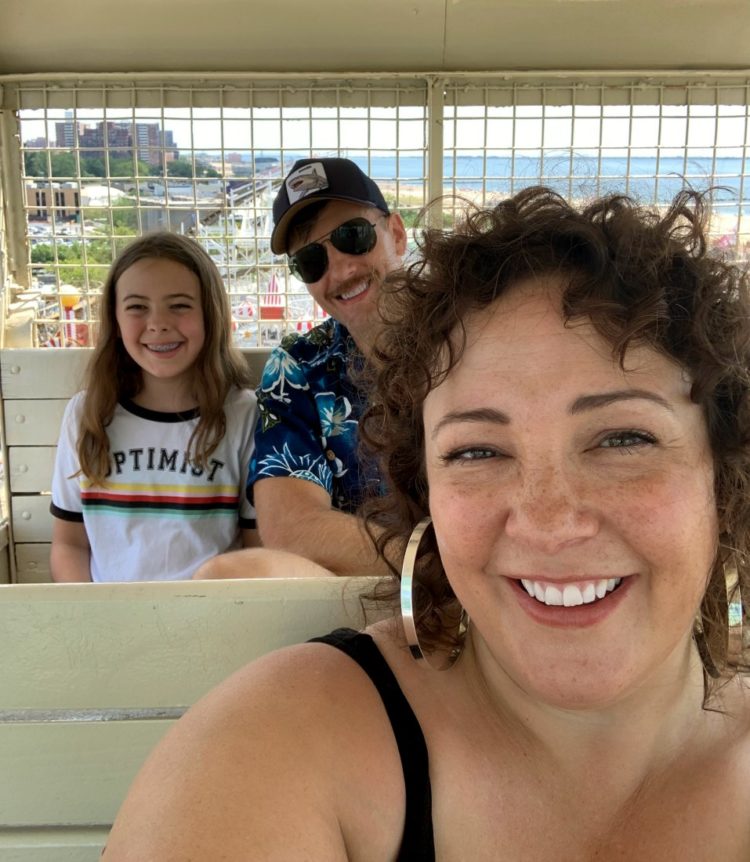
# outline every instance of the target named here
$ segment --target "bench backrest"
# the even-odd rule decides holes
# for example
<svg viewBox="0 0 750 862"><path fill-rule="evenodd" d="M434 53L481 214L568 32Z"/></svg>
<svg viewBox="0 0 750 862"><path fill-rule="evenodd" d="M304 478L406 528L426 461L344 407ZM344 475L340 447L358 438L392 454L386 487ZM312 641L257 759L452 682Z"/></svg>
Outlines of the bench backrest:
<svg viewBox="0 0 750 862"><path fill-rule="evenodd" d="M61 419L68 399L80 389L86 363L90 354L90 349L5 349L0 352L0 386L2 391L4 434L7 456L7 471L10 494L10 578L20 583L49 582L49 550L51 538L52 517L49 512L51 479ZM251 372L253 386L259 380L270 348L256 348L243 351Z"/></svg>
<svg viewBox="0 0 750 862"><path fill-rule="evenodd" d="M373 587L373 578L325 578L128 584L0 585L0 859L10 862L95 862L130 782L154 744L183 711L210 688L250 660L279 647L304 640L343 625L361 627L359 592Z"/></svg>

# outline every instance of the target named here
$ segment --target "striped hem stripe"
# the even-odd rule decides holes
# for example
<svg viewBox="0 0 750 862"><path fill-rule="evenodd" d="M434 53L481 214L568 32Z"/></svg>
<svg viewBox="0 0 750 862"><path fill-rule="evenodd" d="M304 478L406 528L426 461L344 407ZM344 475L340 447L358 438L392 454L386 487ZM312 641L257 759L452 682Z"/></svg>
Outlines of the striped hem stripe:
<svg viewBox="0 0 750 862"><path fill-rule="evenodd" d="M103 504L92 507L85 506L85 513L87 517L94 517L100 515L112 514L127 517L134 515L139 515L143 517L166 518L172 517L186 519L231 517L236 519L237 515L236 507L208 509L204 508L164 507L142 507L138 506L118 507L107 504Z"/></svg>
<svg viewBox="0 0 750 862"><path fill-rule="evenodd" d="M96 505L100 503L110 503L114 505L128 505L141 503L158 505L163 504L171 505L200 506L231 506L236 507L238 502L237 495L206 495L198 497L186 497L182 495L128 494L84 493L80 496L84 505Z"/></svg>
<svg viewBox="0 0 750 862"><path fill-rule="evenodd" d="M174 484L115 483L108 482L103 486L96 486L83 482L81 486L83 494L106 495L118 495L124 493L163 495L175 494L187 496L201 495L206 496L236 496L238 492L237 486L231 485L213 485L207 484L195 486Z"/></svg>

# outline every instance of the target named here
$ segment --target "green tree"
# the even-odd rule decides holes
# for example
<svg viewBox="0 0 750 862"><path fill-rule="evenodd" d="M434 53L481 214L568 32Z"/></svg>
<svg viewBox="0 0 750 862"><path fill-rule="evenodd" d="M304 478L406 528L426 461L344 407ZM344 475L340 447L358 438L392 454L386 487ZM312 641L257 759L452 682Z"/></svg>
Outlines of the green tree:
<svg viewBox="0 0 750 862"><path fill-rule="evenodd" d="M42 243L33 245L31 252L31 263L49 263L54 261L54 251L51 245Z"/></svg>
<svg viewBox="0 0 750 862"><path fill-rule="evenodd" d="M50 158L52 170L51 178L75 177L77 174L77 169L75 155L71 152L59 152L61 153L52 152Z"/></svg>
<svg viewBox="0 0 750 862"><path fill-rule="evenodd" d="M59 264L59 281L79 287L85 285L85 276L82 243L74 242L69 245L57 244L57 256L55 260L55 249L49 244L37 244L32 247L30 261L34 264ZM89 240L86 246L86 260L88 271L89 285L101 284L105 278L114 255L120 251L125 244L133 240L131 236L126 239L116 240L113 251L111 239Z"/></svg>
<svg viewBox="0 0 750 862"><path fill-rule="evenodd" d="M62 244L58 244L57 249L57 260L62 263L78 263L82 261L82 250L80 242L75 242L68 245ZM31 263L50 263L55 261L55 250L51 244L43 243L33 245L31 252Z"/></svg>
<svg viewBox="0 0 750 862"><path fill-rule="evenodd" d="M51 164L51 178L74 177L78 176L76 158L74 152L49 152L49 159L46 151L25 151L24 156L24 164L25 174L30 177L45 178L50 176L49 168ZM108 156L109 176L114 177L149 176L159 173L159 168L129 157L121 158ZM107 177L107 161L106 157L80 156L80 176L85 177ZM185 161L191 172L180 175L192 176L192 163Z"/></svg>
<svg viewBox="0 0 750 862"><path fill-rule="evenodd" d="M110 176L115 177L146 176L151 176L151 168L144 162L130 158L115 158L110 156L109 162L110 172Z"/></svg>
<svg viewBox="0 0 750 862"><path fill-rule="evenodd" d="M167 164L167 172L169 176L191 178L193 177L193 169L192 162L185 159L179 158L172 161Z"/></svg>
<svg viewBox="0 0 750 862"><path fill-rule="evenodd" d="M141 161L135 161L130 157L118 158L109 155L108 161L110 177L128 177L135 176L134 170L141 176L150 176L153 172L149 165ZM106 158L88 156L81 159L81 176L107 177L107 162Z"/></svg>
<svg viewBox="0 0 750 862"><path fill-rule="evenodd" d="M106 169L104 159L95 157L88 156L81 158L81 170L82 176L89 176L104 177L106 174Z"/></svg>
<svg viewBox="0 0 750 862"><path fill-rule="evenodd" d="M24 154L24 165L26 174L31 177L45 178L50 176L50 165L51 167L51 178L75 177L77 172L75 155L71 152L50 152L48 161L47 152L42 151L38 152L29 151Z"/></svg>
<svg viewBox="0 0 750 862"><path fill-rule="evenodd" d="M30 177L46 177L48 172L47 158L46 153L37 151L26 151L24 154L24 170L26 175Z"/></svg>
<svg viewBox="0 0 750 862"><path fill-rule="evenodd" d="M202 161L196 161L194 172L192 161L183 158L179 158L167 164L167 172L169 176L189 178L197 177L200 178L219 178L221 174L208 164Z"/></svg>

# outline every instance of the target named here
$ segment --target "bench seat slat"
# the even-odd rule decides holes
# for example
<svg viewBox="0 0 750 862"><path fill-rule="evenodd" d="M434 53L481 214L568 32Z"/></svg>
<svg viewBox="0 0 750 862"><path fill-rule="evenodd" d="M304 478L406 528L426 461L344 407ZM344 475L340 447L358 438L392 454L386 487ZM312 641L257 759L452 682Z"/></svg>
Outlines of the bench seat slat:
<svg viewBox="0 0 750 862"><path fill-rule="evenodd" d="M117 584L41 584L0 586L0 680L0 713L11 710L172 708L189 705L219 681L249 661L278 647L301 642L341 625L361 626L360 591L374 587L374 578L305 578Z"/></svg>
<svg viewBox="0 0 750 862"><path fill-rule="evenodd" d="M4 398L23 398L44 399L57 398L68 399L82 387L85 368L92 351L88 348L44 349L0 349L0 383ZM249 368L252 386L258 386L263 368L270 352L271 347L243 348L242 353Z"/></svg>
<svg viewBox="0 0 750 862"><path fill-rule="evenodd" d="M42 493L50 491L55 458L56 446L15 446L9 447L9 477L11 493Z"/></svg>
<svg viewBox="0 0 750 862"><path fill-rule="evenodd" d="M4 402L4 410L6 434L6 445L11 446L57 446L63 414L69 399L29 399L21 400L11 399Z"/></svg>
<svg viewBox="0 0 750 862"><path fill-rule="evenodd" d="M0 352L0 382L5 399L18 398L49 399L54 398L68 399L81 388L84 372L91 350L86 348L46 349L5 349Z"/></svg>
<svg viewBox="0 0 750 862"><path fill-rule="evenodd" d="M0 585L0 737L0 859L7 862L95 862L112 821L133 778L150 751L182 711L237 668L275 648L301 641L342 625L362 626L359 593L373 589L377 578L314 578L99 585Z"/></svg>
<svg viewBox="0 0 750 862"><path fill-rule="evenodd" d="M24 827L5 829L0 825L0 858L5 862L99 862L101 851L106 841L109 828L95 827L70 827L64 828Z"/></svg>
<svg viewBox="0 0 750 862"><path fill-rule="evenodd" d="M36 827L95 825L104 827L111 823L123 799L123 790L127 788L150 751L173 722L167 721L141 721L82 724L48 724L34 723L0 726L0 761L3 765L3 778L0 784L0 810L3 822Z"/></svg>
<svg viewBox="0 0 750 862"><path fill-rule="evenodd" d="M49 558L51 545L48 541L41 543L16 543L15 546L17 579L19 584L47 583L51 581Z"/></svg>
<svg viewBox="0 0 750 862"><path fill-rule="evenodd" d="M50 542L52 533L52 516L49 510L51 497L47 495L12 495L11 500L11 516L13 524L13 533L15 542Z"/></svg>

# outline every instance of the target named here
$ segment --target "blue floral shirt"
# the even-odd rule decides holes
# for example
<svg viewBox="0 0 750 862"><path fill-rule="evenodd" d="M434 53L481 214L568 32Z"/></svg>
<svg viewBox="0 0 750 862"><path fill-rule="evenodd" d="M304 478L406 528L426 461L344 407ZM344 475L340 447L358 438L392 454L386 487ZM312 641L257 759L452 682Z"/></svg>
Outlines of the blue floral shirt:
<svg viewBox="0 0 750 862"><path fill-rule="evenodd" d="M358 423L365 405L364 396L350 379L349 372L361 368L362 357L346 328L331 318L304 335L290 334L272 352L264 368L261 384L257 391L260 415L255 434L255 447L249 467L247 494L252 502L252 484L265 477L291 477L310 481L325 489L331 497L333 507L348 512L356 511L368 487L378 488L379 479L373 464L361 464L358 449Z"/></svg>

